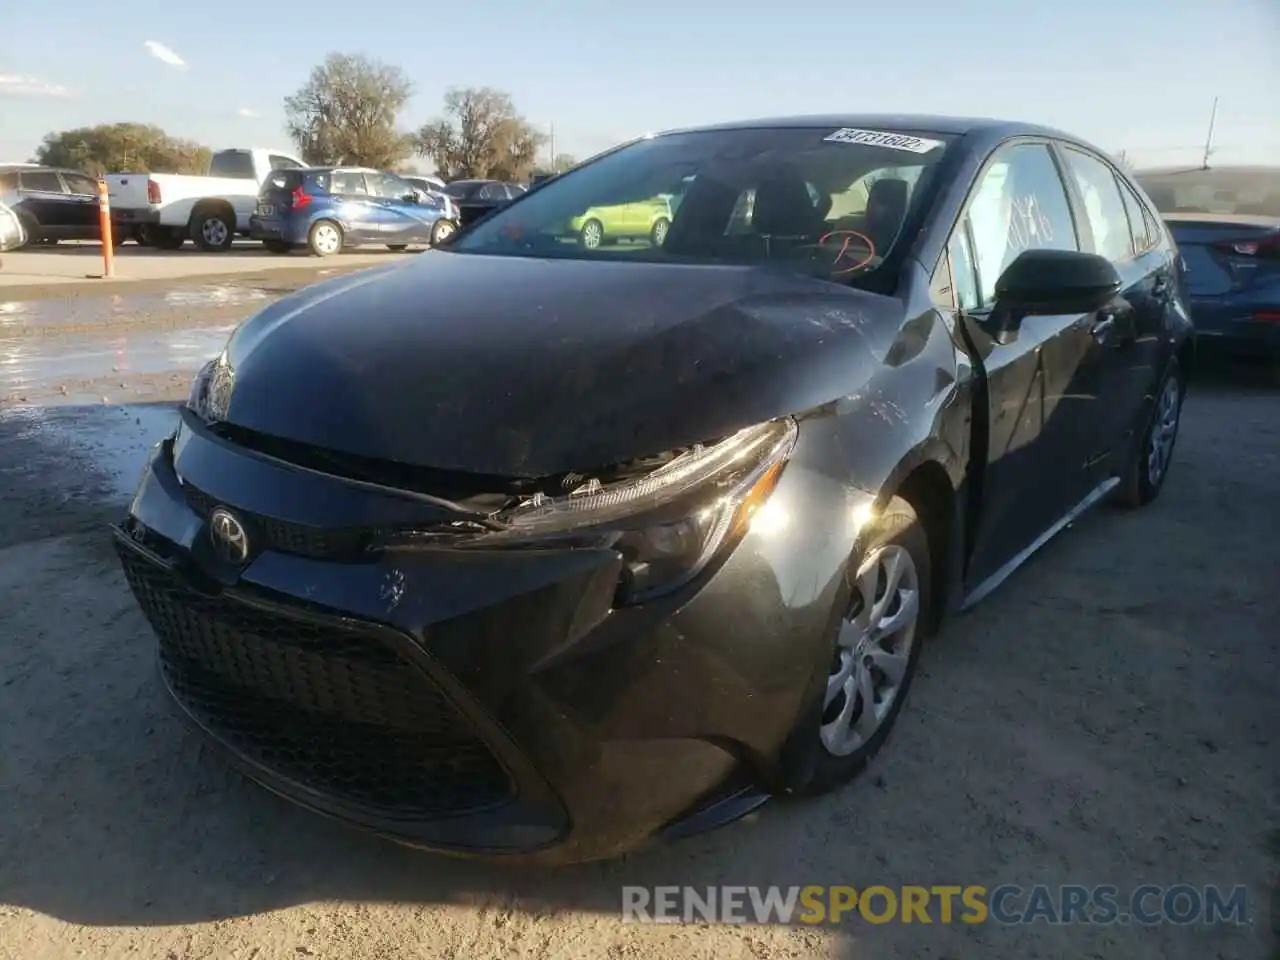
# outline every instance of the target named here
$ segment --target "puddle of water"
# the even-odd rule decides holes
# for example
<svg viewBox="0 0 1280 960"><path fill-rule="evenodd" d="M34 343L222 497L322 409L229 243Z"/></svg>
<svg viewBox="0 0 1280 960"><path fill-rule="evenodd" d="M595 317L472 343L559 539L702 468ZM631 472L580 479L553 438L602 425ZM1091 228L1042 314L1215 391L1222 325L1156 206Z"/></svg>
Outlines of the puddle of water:
<svg viewBox="0 0 1280 960"><path fill-rule="evenodd" d="M76 338L74 342L61 343L54 340L22 340L0 341L0 397L67 380L87 380L104 377L121 377L165 373L173 371L194 371L222 349L236 325L230 325L94 338Z"/></svg>
<svg viewBox="0 0 1280 960"><path fill-rule="evenodd" d="M105 324L124 316L161 312L178 309L210 308L215 309L251 308L264 305L265 301L278 297L280 293L249 287L236 287L220 285L206 285L173 290L161 293L105 294L91 296L22 301L0 301L0 335L8 325L74 326L88 324Z"/></svg>
<svg viewBox="0 0 1280 960"><path fill-rule="evenodd" d="M132 496L143 471L149 449L173 430L177 420L177 404L139 404L133 405L86 407L30 407L0 412L0 428L12 427L18 440L35 440L50 456L48 468L56 472L73 463L97 478L96 489L88 495L115 501L126 501Z"/></svg>

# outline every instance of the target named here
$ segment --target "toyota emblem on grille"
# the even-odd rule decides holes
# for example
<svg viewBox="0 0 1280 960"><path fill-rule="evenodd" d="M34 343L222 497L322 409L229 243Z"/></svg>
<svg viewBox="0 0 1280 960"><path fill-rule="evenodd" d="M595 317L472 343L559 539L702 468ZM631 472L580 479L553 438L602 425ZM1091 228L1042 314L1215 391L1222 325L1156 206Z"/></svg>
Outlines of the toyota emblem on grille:
<svg viewBox="0 0 1280 960"><path fill-rule="evenodd" d="M209 533L212 544L220 558L229 563L237 565L245 563L249 556L250 546L248 536L244 526L237 516L226 508L217 507L209 515Z"/></svg>

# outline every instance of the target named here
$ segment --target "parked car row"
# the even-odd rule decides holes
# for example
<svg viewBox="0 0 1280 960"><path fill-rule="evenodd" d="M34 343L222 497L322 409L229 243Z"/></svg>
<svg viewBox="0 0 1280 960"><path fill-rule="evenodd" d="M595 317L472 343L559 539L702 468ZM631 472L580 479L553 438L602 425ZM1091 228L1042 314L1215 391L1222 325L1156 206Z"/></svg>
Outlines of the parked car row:
<svg viewBox="0 0 1280 960"><path fill-rule="evenodd" d="M448 184L436 177L407 176L352 166L314 167L283 151L254 148L232 148L212 154L208 174L120 173L106 175L115 243L133 242L174 251L190 240L208 253L228 251L237 238L259 238L269 250L283 253L302 246L317 255L328 255L352 244L382 243L393 249L440 243L465 223L469 223L525 192L522 185L490 180L463 180ZM28 164L0 165L0 198L22 224L26 244L52 244L62 240L98 240L100 235L98 183L83 172Z"/></svg>

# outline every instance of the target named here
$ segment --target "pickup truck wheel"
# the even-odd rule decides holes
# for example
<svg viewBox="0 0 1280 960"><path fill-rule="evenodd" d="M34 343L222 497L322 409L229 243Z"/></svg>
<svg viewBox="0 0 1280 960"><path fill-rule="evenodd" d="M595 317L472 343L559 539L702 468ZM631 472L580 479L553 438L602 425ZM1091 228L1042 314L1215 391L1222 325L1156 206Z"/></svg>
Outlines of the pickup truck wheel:
<svg viewBox="0 0 1280 960"><path fill-rule="evenodd" d="M341 226L332 220L322 220L315 223L310 229L308 236L308 247L312 255L323 257L339 253L343 247L344 237Z"/></svg>
<svg viewBox="0 0 1280 960"><path fill-rule="evenodd" d="M231 248L235 238L235 215L233 211L221 206L198 208L192 217L189 231L199 248L208 252L225 252Z"/></svg>
<svg viewBox="0 0 1280 960"><path fill-rule="evenodd" d="M186 238L182 233L171 228L158 227L153 230L152 245L157 249L169 251L178 250L184 245Z"/></svg>

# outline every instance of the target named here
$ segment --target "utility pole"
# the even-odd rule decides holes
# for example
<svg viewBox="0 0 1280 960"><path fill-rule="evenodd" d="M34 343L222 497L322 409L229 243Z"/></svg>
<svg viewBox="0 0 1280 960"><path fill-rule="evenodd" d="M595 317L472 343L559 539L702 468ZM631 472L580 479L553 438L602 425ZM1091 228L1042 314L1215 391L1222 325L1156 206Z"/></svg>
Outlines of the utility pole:
<svg viewBox="0 0 1280 960"><path fill-rule="evenodd" d="M1215 95L1213 102L1207 137L1202 160L1202 170L1209 170L1209 159L1212 151L1212 147L1219 97Z"/></svg>

